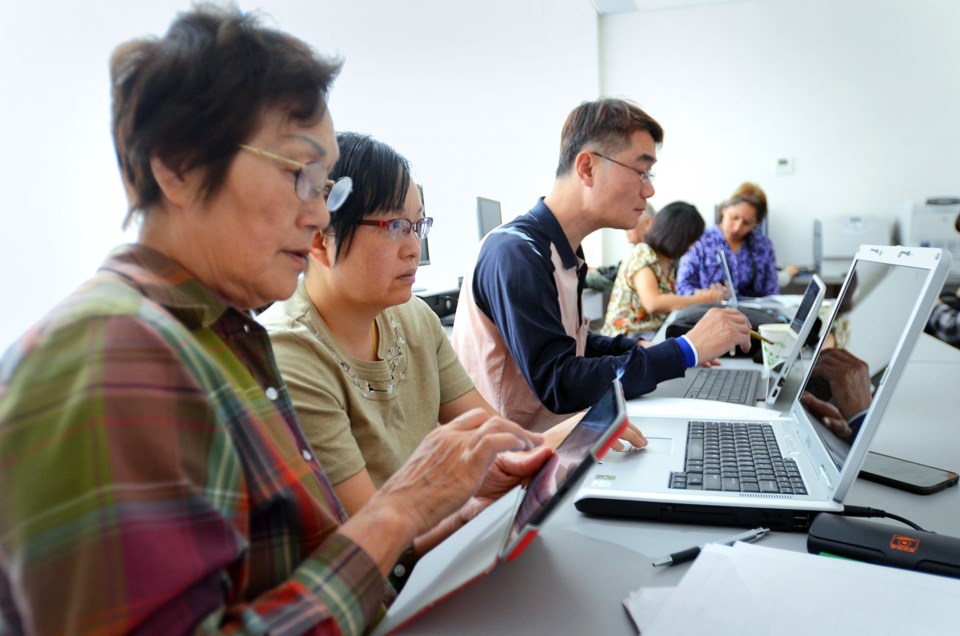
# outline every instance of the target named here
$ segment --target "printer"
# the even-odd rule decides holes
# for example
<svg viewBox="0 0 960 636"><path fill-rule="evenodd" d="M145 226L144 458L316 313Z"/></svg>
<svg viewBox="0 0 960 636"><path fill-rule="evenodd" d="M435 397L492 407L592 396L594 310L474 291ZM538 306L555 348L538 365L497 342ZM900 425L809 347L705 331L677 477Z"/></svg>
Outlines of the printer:
<svg viewBox="0 0 960 636"><path fill-rule="evenodd" d="M891 244L893 234L894 220L887 217L868 215L839 215L815 219L813 243L815 268L818 274L827 282L845 277L855 254L861 244L887 245Z"/></svg>
<svg viewBox="0 0 960 636"><path fill-rule="evenodd" d="M900 218L900 238L903 245L941 248L950 252L953 258L948 280L960 280L960 225L960 197L936 197L927 199L921 203L908 202Z"/></svg>

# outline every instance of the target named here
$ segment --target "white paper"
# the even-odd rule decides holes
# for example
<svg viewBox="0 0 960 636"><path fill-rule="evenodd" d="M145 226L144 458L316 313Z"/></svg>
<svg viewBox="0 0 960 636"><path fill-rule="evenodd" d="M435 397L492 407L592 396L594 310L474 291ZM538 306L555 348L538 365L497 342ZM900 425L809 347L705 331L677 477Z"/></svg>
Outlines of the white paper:
<svg viewBox="0 0 960 636"><path fill-rule="evenodd" d="M709 634L719 636L784 635L809 636L813 634L886 634L895 635L923 633L937 634L956 633L957 617L956 603L960 596L960 580L905 570L741 543L731 547L713 544L707 545L676 588L665 598L658 595L659 609L640 604L641 615L632 615L643 636L677 636ZM649 600L650 595L638 591L630 596ZM625 600L624 604L631 613L638 606Z"/></svg>

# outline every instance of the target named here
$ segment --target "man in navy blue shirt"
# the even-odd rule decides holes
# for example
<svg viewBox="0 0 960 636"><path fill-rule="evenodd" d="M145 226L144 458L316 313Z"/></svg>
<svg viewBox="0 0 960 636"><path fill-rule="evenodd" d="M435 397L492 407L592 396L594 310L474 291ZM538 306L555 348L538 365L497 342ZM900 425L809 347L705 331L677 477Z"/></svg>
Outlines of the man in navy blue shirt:
<svg viewBox="0 0 960 636"><path fill-rule="evenodd" d="M713 363L717 357L737 347L749 350L749 321L733 309L712 309L687 335L653 346L622 335L611 338L588 333L589 321L582 315L581 296L586 269L580 244L586 235L605 227L625 229L635 226L654 190L651 170L664 134L659 124L633 103L615 98L583 103L570 113L562 131L560 160L553 189L526 214L490 233L484 240L474 269L463 281L453 333L454 348L483 397L503 415L535 431L545 430L569 414L589 407L616 376L620 376L628 399L650 392L661 381L682 376L686 367Z"/></svg>

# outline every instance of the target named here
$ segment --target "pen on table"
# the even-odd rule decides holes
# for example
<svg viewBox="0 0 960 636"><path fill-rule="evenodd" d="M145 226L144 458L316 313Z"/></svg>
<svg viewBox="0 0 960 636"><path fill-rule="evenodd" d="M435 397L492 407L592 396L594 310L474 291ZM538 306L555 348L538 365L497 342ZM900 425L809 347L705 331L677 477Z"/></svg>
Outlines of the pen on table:
<svg viewBox="0 0 960 636"><path fill-rule="evenodd" d="M693 560L698 556L702 549L699 545L691 548L662 557L653 562L653 566L674 565ZM751 542L758 540L769 533L770 529L759 527L722 540L708 543L715 543L723 545L732 545L738 541Z"/></svg>
<svg viewBox="0 0 960 636"><path fill-rule="evenodd" d="M750 336L767 344L773 345L773 342L756 331L750 328L749 332Z"/></svg>

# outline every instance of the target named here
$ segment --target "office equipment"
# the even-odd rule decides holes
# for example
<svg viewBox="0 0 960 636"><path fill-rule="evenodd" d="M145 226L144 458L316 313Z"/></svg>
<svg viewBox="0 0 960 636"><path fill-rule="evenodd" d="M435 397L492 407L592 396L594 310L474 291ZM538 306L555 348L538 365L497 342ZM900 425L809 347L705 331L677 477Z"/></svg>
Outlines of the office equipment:
<svg viewBox="0 0 960 636"><path fill-rule="evenodd" d="M699 545L691 548L662 557L654 561L652 565L655 566L676 565L691 561L697 557L703 549ZM754 542L767 535L771 531L767 528L755 528L718 541L712 542L721 545L730 546L739 541L748 542Z"/></svg>
<svg viewBox="0 0 960 636"><path fill-rule="evenodd" d="M788 324L788 333L792 343L784 361L765 382L761 371L756 369L699 368L688 370L686 380L680 385L672 384L656 391L657 396L679 396L695 399L711 399L739 404L752 405L760 399L771 405L776 401L816 322L825 291L825 287L821 279L814 275L809 281L797 310ZM754 308L744 308L754 325L761 310Z"/></svg>
<svg viewBox="0 0 960 636"><path fill-rule="evenodd" d="M876 522L871 520L826 514L817 517L810 527L806 546L810 553L841 556L866 562L960 578L960 538L923 531L903 526Z"/></svg>
<svg viewBox="0 0 960 636"><path fill-rule="evenodd" d="M863 337L851 338L849 354L869 363L869 374L877 379L874 387L860 387L865 391L857 397L868 405L863 414L840 425L832 421L823 422L803 405L798 394L787 416L733 422L708 418L696 423L677 416L651 418L635 421L657 452L615 454L605 460L576 496L576 509L588 514L634 517L667 521L750 526L762 525L781 530L805 530L817 512L841 510L844 497L856 477L891 394L949 268L950 254L938 249L862 246L856 255L829 324L834 324L840 307L852 307L846 316L851 332ZM813 391L815 383L826 381L816 365L820 358L837 360L821 342L813 363L806 371L803 391ZM772 458L754 460L751 456L757 450L767 450ZM720 455L727 448L737 456L729 461ZM709 438L715 428L718 441L714 447Z"/></svg>
<svg viewBox="0 0 960 636"><path fill-rule="evenodd" d="M373 634L386 634L410 621L426 609L475 579L488 573L501 561L515 559L537 534L549 515L589 468L605 454L626 425L625 406L619 381L615 379L606 391L588 411L557 448L555 453L524 487L518 486L495 502L483 512L425 555L416 565L402 591L389 609Z"/></svg>
<svg viewBox="0 0 960 636"><path fill-rule="evenodd" d="M415 623L409 633L452 634L459 636L484 636L516 633L520 624L528 632L542 634L602 634L606 636L636 636L637 632L620 602L639 589L645 596L661 589L669 593L706 555L701 555L695 563L673 567L650 567L653 558L696 544L703 545L739 530L732 528L596 517L579 513L569 498L554 514L542 533L520 558L503 566L434 608ZM960 427L956 426L956 378L960 376L960 351L922 333L884 415L884 422L871 443L871 448L936 466L953 466L960 443ZM923 527L960 537L960 488L950 488L928 497L917 496L856 478L844 501L877 507L906 516ZM758 417L759 408L646 396L627 401L627 413L634 418L669 414L689 404L714 417ZM835 586L809 592L799 585L778 600L791 603L795 624L785 617L772 622L778 636L790 628L809 636L812 632L810 604L822 590L833 594L831 602L839 600ZM805 558L829 560L806 554L807 534L774 531L755 547L794 552ZM929 616L928 605L937 601L931 598L918 605L894 605L899 619L910 623L911 629L898 632L904 634L920 633ZM869 585L877 566L864 565L848 577L852 583ZM825 611L812 619L827 622L835 620L835 612ZM937 579L931 575L895 570L912 578ZM789 587L794 583L787 572L776 584ZM956 605L946 611L955 626ZM744 613L731 614L729 606L725 616L738 620ZM941 608L935 608L934 618L945 616ZM713 623L709 633L717 633L720 623ZM648 610L639 614L650 619L655 614ZM735 605L753 604L744 597ZM852 628L850 635L864 632ZM739 636L747 632L733 630Z"/></svg>
<svg viewBox="0 0 960 636"><path fill-rule="evenodd" d="M479 238L482 239L491 231L497 227L502 223L501 207L499 201L477 196L477 217Z"/></svg>
<svg viewBox="0 0 960 636"><path fill-rule="evenodd" d="M960 197L937 197L927 199L921 203L908 203L905 210L900 217L900 238L904 245L927 247L938 247L951 252L953 259L950 278L954 280L960 278Z"/></svg>
<svg viewBox="0 0 960 636"><path fill-rule="evenodd" d="M848 270L853 257L860 245L866 244L887 245L891 243L893 230L893 221L886 217L866 215L840 215L815 219L813 243L815 270L822 278L829 279L842 277Z"/></svg>

